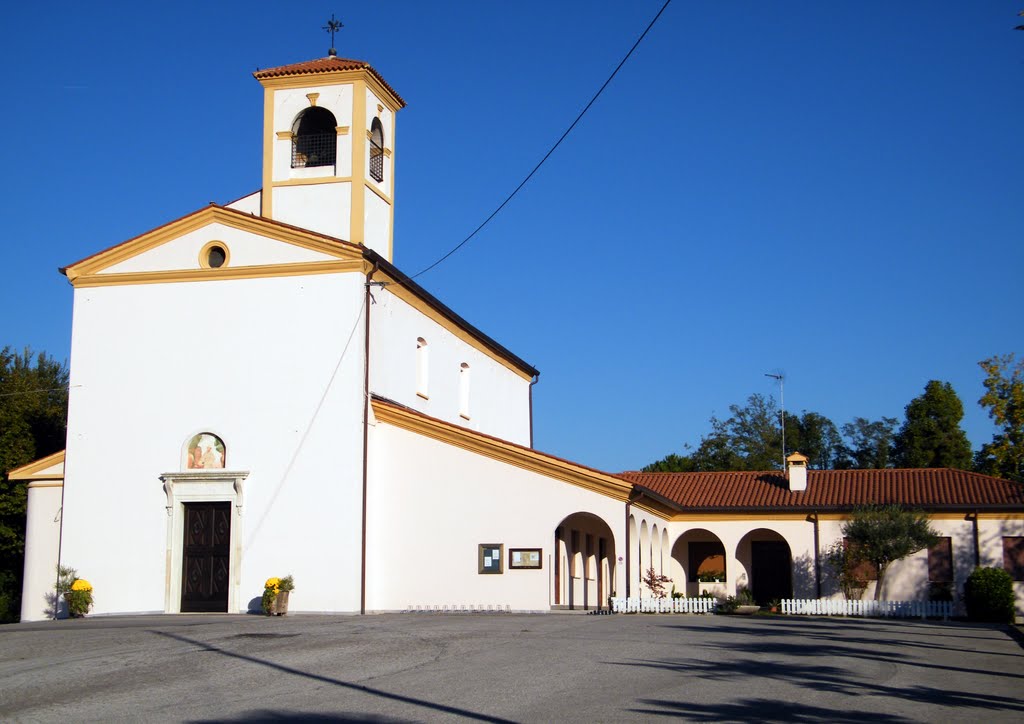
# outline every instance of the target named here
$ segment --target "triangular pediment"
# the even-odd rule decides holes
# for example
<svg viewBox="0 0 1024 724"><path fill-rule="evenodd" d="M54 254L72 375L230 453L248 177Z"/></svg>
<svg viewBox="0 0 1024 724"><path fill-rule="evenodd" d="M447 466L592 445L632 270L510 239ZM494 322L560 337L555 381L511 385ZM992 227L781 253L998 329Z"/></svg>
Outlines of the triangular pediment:
<svg viewBox="0 0 1024 724"><path fill-rule="evenodd" d="M212 205L68 266L63 271L74 286L102 286L115 284L200 281L362 270L363 250L358 245L224 207ZM219 247L223 252L221 265L211 266L209 254L212 247Z"/></svg>

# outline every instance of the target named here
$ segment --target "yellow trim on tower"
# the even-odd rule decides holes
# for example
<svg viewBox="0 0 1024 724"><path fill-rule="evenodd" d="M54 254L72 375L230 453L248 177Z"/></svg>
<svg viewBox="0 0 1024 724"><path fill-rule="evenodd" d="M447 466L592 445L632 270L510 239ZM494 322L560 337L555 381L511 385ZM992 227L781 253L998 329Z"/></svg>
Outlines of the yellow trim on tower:
<svg viewBox="0 0 1024 724"><path fill-rule="evenodd" d="M307 98L309 102L311 107L316 107L318 98L319 98L320 94L319 92L315 92L306 94L306 98Z"/></svg>
<svg viewBox="0 0 1024 724"><path fill-rule="evenodd" d="M391 262L394 258L393 254L394 236L394 203L389 204L388 252L386 258ZM387 181L391 198L394 199L396 186L395 183L395 161L392 159L390 166L390 172ZM391 148L395 147L396 115L394 111L390 115L390 134Z"/></svg>
<svg viewBox="0 0 1024 724"><path fill-rule="evenodd" d="M309 185L331 183L344 183L353 181L351 177L328 176L326 177L295 178L274 182L273 181L272 186L276 187Z"/></svg>
<svg viewBox="0 0 1024 724"><path fill-rule="evenodd" d="M54 481L46 482L41 482L43 478L39 478L40 482L29 482L26 487L30 489L39 488L63 488L63 476L61 476L58 483L56 477Z"/></svg>
<svg viewBox="0 0 1024 724"><path fill-rule="evenodd" d="M350 126L337 126L336 131L338 136L348 135L350 131Z"/></svg>
<svg viewBox="0 0 1024 724"><path fill-rule="evenodd" d="M263 155L262 179L263 179L261 199L261 215L267 218L272 218L272 191L273 157L273 113L274 89L265 86L264 101Z"/></svg>
<svg viewBox="0 0 1024 724"><path fill-rule="evenodd" d="M275 133L278 140L290 140L294 137L294 133L291 131L279 131Z"/></svg>
<svg viewBox="0 0 1024 724"><path fill-rule="evenodd" d="M297 276L320 274L362 272L363 266L361 262L348 260L335 260L331 261L305 262L283 264L259 265L181 270L100 274L88 274L77 277L73 283L76 288L146 284L214 281Z"/></svg>
<svg viewBox="0 0 1024 724"><path fill-rule="evenodd" d="M628 499L632 485L618 477L603 473L520 446L494 438L399 407L373 400L372 407L377 421L452 445L526 470L569 483L623 502Z"/></svg>
<svg viewBox="0 0 1024 724"><path fill-rule="evenodd" d="M366 187L375 193L375 194L389 205L393 203L390 197L383 191L379 189L375 183L366 182Z"/></svg>
<svg viewBox="0 0 1024 724"><path fill-rule="evenodd" d="M353 182L351 192L349 241L363 245L365 242L365 193L362 188L365 186L366 144L363 138L366 132L366 102L367 90L365 80L360 79L353 83L352 146L352 176Z"/></svg>

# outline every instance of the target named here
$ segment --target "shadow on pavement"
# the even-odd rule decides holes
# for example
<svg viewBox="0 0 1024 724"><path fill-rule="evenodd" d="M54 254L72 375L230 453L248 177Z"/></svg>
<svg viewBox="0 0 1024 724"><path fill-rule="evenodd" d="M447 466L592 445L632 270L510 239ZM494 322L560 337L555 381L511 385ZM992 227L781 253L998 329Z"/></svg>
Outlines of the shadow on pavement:
<svg viewBox="0 0 1024 724"><path fill-rule="evenodd" d="M289 674L340 687L361 693L474 720L507 724L512 724L507 720L455 707L397 694L300 670L272 662L234 652L200 641L176 634L149 629L150 633L185 643L232 658L246 661ZM269 716L291 717L291 720L317 721L316 715L292 714L265 712ZM344 718L343 714L340 718L318 719L322 721L390 721L382 718L369 719L362 715L356 715L357 718ZM262 721L280 721L288 719L269 718ZM247 715L245 721L261 721ZM258 716L259 712L251 712L251 716Z"/></svg>
<svg viewBox="0 0 1024 724"><path fill-rule="evenodd" d="M860 724L865 721L889 723L898 723L912 721L904 718L876 712L846 710L841 712L831 708L824 708L766 699L749 699L725 704L711 705L678 702L656 699L644 699L639 701L648 708L633 708L628 711L642 714L685 718L692 721L752 721L772 723L829 722L841 724Z"/></svg>

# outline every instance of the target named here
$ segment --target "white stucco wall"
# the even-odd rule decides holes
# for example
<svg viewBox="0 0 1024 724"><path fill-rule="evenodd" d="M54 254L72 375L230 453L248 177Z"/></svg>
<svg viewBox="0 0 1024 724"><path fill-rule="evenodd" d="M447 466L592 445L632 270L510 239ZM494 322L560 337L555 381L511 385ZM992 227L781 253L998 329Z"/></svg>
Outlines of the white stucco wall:
<svg viewBox="0 0 1024 724"><path fill-rule="evenodd" d="M71 358L71 380L62 559L95 585L95 613L163 611L168 587L168 517L160 474L181 469L183 444L204 430L221 436L227 447L227 468L246 471L237 608L243 611L261 592L266 577L293 574L297 582L291 605L294 610L351 611L358 608L363 348L361 312L364 277L358 273L76 289Z"/></svg>
<svg viewBox="0 0 1024 724"><path fill-rule="evenodd" d="M216 241L221 243L229 253L228 267L326 261L336 260L332 256L275 240L218 223L212 223L202 228L185 234L180 237L106 268L98 273L105 274L151 271L185 270L201 268L200 253L206 244Z"/></svg>
<svg viewBox="0 0 1024 724"><path fill-rule="evenodd" d="M365 213L364 244L376 251L387 259L391 259L391 238L390 234L391 210L388 204L369 188L364 188L364 205Z"/></svg>
<svg viewBox="0 0 1024 724"><path fill-rule="evenodd" d="M385 289L374 288L375 303L371 308L371 352L370 357L371 391L436 418L523 445L529 445L529 382ZM416 388L417 338L426 339L429 350L429 400L419 396ZM468 420L459 415L459 369L464 362L469 364L471 372L470 415Z"/></svg>
<svg viewBox="0 0 1024 724"><path fill-rule="evenodd" d="M275 187L274 192L272 214L275 220L345 240L350 240L351 196L351 182L343 182L308 185Z"/></svg>
<svg viewBox="0 0 1024 724"><path fill-rule="evenodd" d="M229 203L226 207L246 213L257 215L261 215L261 191L258 191Z"/></svg>
<svg viewBox="0 0 1024 724"><path fill-rule="evenodd" d="M370 493L368 497L368 610L403 610L412 605L502 605L517 610L547 610L552 600L554 531L565 518L580 511L590 513L605 521L613 534L616 557L624 544L624 502L377 421L371 429ZM478 544L504 544L504 574L478 574ZM508 548L542 548L542 570L508 570ZM616 589L624 580L623 565L616 566Z"/></svg>
<svg viewBox="0 0 1024 724"><path fill-rule="evenodd" d="M57 603L55 595L56 570L60 543L61 485L59 481L34 483L28 486L24 564L24 577L22 590L21 619L24 622L50 619L55 617Z"/></svg>

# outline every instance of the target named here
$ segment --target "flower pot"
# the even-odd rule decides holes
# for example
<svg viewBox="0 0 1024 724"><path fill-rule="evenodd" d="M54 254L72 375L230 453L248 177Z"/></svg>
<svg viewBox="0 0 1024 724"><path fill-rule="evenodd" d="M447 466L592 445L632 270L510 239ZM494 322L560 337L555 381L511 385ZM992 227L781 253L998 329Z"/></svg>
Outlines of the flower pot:
<svg viewBox="0 0 1024 724"><path fill-rule="evenodd" d="M63 611L66 612L68 618L80 618L85 616L85 612L75 611L73 605L72 600L73 592L66 592L62 595L64 604Z"/></svg>
<svg viewBox="0 0 1024 724"><path fill-rule="evenodd" d="M271 615L286 615L288 608L289 596L290 592L288 591L279 591L275 597L270 610Z"/></svg>

